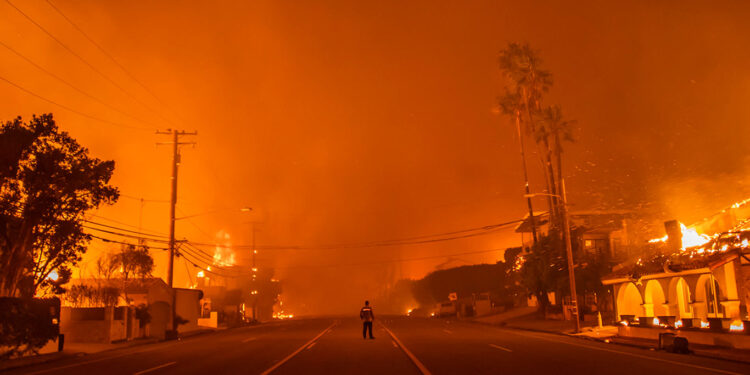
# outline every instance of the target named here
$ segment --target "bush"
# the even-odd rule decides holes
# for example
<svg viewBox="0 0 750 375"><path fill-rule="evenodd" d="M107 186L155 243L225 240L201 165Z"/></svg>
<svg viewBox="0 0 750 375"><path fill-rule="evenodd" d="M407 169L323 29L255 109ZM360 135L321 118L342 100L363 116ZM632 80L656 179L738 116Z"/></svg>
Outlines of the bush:
<svg viewBox="0 0 750 375"><path fill-rule="evenodd" d="M0 354L0 360L32 353L36 353L50 340L56 340L59 334L59 322L60 302L59 298L35 299L27 299L4 297L0 297L0 347L4 349Z"/></svg>

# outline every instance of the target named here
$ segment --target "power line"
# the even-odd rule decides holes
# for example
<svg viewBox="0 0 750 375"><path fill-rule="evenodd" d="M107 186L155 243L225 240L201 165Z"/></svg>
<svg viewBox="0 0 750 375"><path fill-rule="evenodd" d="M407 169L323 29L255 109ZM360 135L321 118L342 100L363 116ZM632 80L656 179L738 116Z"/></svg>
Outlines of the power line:
<svg viewBox="0 0 750 375"><path fill-rule="evenodd" d="M492 249L488 250L476 251L430 256L397 259L380 261L370 262L362 262L343 264L315 265L306 265L282 267L273 267L276 269L321 268L327 268L346 267L355 266L372 265L383 264L398 263L410 261L445 258L464 255L484 254L485 253L496 252L506 250L504 249Z"/></svg>
<svg viewBox="0 0 750 375"><path fill-rule="evenodd" d="M134 245L134 244L122 241L115 240L87 233L90 237L100 240L104 242L121 244L128 245ZM165 247L158 247L146 246L150 249L167 250L169 249Z"/></svg>
<svg viewBox="0 0 750 375"><path fill-rule="evenodd" d="M124 194L120 194L120 197L135 200L146 202L164 203L168 203L171 201L167 200L147 199L146 199L139 197Z"/></svg>
<svg viewBox="0 0 750 375"><path fill-rule="evenodd" d="M40 24L15 5L9 0L4 0L19 13L57 43L97 74L124 93L126 95L144 107L148 109L169 123L174 124L173 122L130 93L108 76L94 66L74 51Z"/></svg>
<svg viewBox="0 0 750 375"><path fill-rule="evenodd" d="M92 217L95 217L100 219L118 224L123 225L127 227L133 228L141 230L142 229L137 226L136 226L113 219L94 214L88 214ZM149 230L149 231L162 237L167 236L165 235L155 231Z"/></svg>
<svg viewBox="0 0 750 375"><path fill-rule="evenodd" d="M509 226L523 221L521 220L514 220L512 221L480 227L436 234L412 237L399 240L391 240L363 243L339 244L312 246L304 246L292 245L288 246L278 245L263 245L257 246L258 249L275 250L323 250L346 249L393 246L422 244L454 240L486 235L492 234ZM227 247L238 249L247 249L252 248L252 245L242 245L226 246L202 243L190 242L196 246ZM467 233L459 236L441 237L442 236ZM431 237L440 237L440 238L429 238ZM478 233L469 233L478 231Z"/></svg>
<svg viewBox="0 0 750 375"><path fill-rule="evenodd" d="M186 253L181 253L182 257L188 262L189 262L194 266L202 270L219 276L232 278L236 278L242 275L241 273L234 274L230 274L218 272L214 271L211 266L202 267L197 263L205 263L190 256Z"/></svg>
<svg viewBox="0 0 750 375"><path fill-rule="evenodd" d="M166 243L170 242L167 240L162 240L149 238L145 238L145 237L111 231L89 226L84 225L81 227L91 230L123 237L137 239L149 242Z"/></svg>
<svg viewBox="0 0 750 375"><path fill-rule="evenodd" d="M4 81L9 84L30 95L66 110L84 117L97 121L116 126L140 130L150 130L152 129L143 128L112 121L108 120L82 112L44 97L29 90L1 76L0 75L0 80Z"/></svg>
<svg viewBox="0 0 750 375"><path fill-rule="evenodd" d="M0 41L0 45L1 45L37 69L43 72L81 94L118 113L136 120L142 123L157 127L157 125L144 120L123 111L84 91L75 86L71 83L36 63L32 60L8 45Z"/></svg>
<svg viewBox="0 0 750 375"><path fill-rule="evenodd" d="M169 109L179 119L183 121L176 112L167 105L148 87L139 80L99 44L94 41L89 35L68 17L56 6L49 0L45 1L63 18L81 34L105 56L111 61L131 79L147 92L163 106Z"/></svg>
<svg viewBox="0 0 750 375"><path fill-rule="evenodd" d="M167 237L168 236L151 234L137 231L130 230L109 225L96 222L84 219L85 222L103 227L131 233L154 237L169 238Z"/></svg>

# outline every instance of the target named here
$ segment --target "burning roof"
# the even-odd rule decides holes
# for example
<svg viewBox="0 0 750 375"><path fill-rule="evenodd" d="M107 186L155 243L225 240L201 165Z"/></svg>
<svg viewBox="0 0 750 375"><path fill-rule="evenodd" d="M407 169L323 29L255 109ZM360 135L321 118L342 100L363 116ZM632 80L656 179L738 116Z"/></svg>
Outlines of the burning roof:
<svg viewBox="0 0 750 375"><path fill-rule="evenodd" d="M604 279L608 280L626 277L637 279L644 275L659 273L671 273L703 268L713 269L737 257L750 252L750 199L736 203L724 210L689 227L679 222L681 236L679 249L670 248L668 244L669 236L650 240L645 249L650 256L644 256L634 261L627 262L614 267L613 272ZM710 235L699 233L699 228L716 228L717 226L728 230Z"/></svg>

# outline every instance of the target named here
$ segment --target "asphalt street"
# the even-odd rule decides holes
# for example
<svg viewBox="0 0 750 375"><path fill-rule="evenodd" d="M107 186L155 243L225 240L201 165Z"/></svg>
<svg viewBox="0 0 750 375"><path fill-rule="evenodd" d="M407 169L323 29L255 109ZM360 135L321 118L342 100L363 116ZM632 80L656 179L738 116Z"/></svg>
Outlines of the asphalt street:
<svg viewBox="0 0 750 375"><path fill-rule="evenodd" d="M750 374L750 365L685 355L671 354L591 341L551 334L506 329L442 319L387 317L376 321L373 340L362 338L361 324L356 317L298 319L244 328L225 330L195 336L184 339L67 358L59 361L12 370L7 374L210 374L514 374L672 374Z"/></svg>

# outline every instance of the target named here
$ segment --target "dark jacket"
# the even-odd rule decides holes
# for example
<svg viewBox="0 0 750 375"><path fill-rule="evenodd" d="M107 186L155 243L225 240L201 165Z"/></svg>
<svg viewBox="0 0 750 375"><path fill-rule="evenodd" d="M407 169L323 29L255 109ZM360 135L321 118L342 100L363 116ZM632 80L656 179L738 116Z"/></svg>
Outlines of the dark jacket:
<svg viewBox="0 0 750 375"><path fill-rule="evenodd" d="M363 321L370 322L374 320L374 314L372 308L369 306L364 306L360 311L360 317Z"/></svg>

